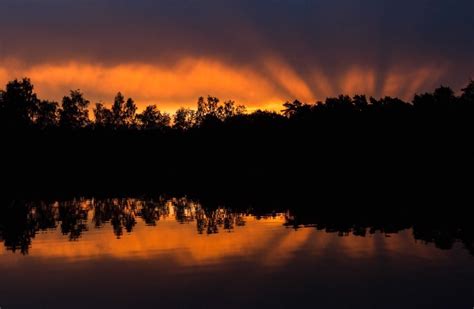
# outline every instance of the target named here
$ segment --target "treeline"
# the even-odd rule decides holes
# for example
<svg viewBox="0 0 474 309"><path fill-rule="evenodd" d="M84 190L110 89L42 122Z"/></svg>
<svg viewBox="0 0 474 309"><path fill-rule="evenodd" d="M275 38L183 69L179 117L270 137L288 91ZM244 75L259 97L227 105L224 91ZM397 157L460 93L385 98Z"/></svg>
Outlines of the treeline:
<svg viewBox="0 0 474 309"><path fill-rule="evenodd" d="M308 200L348 205L355 203L377 205L381 202L416 207L429 206L427 200L451 203L472 200L474 164L474 81L470 82L457 96L451 88L441 87L430 93L416 95L411 103L389 97L377 99L359 95L352 97L344 95L312 104L296 101L283 103L282 112L264 111L246 112L245 107L237 105L232 101L222 102L215 97L199 98L196 110L181 108L173 115L162 112L155 105L138 112L135 102L119 93L110 107L100 103L93 106L80 91L73 91L59 103L39 100L29 79L10 81L0 95L0 136L3 194L17 198L25 196L123 196L147 194L158 191L171 194L204 196L218 200L240 199L244 202L273 199L292 203L297 195L306 206Z"/></svg>
<svg viewBox="0 0 474 309"><path fill-rule="evenodd" d="M339 118L347 118L347 116L389 118L404 116L458 116L463 119L471 119L474 114L474 81L470 81L458 97L450 87L439 87L432 93L417 94L411 102L406 102L398 98L386 97L379 99L358 95L353 96L343 95L312 104L296 101L283 103L283 110L279 113L258 110L249 114L244 106L236 105L234 101L221 102L217 97L198 98L197 109L181 108L172 115L163 112L155 105L147 106L141 113L137 113L137 106L132 98L126 99L121 93L117 94L110 108L101 103L97 103L92 107L90 103L79 90L71 91L69 95L64 97L61 103L39 99L30 80L25 78L21 80L13 80L6 85L5 90L0 90L0 126L4 129L33 129L46 130L53 129L76 130L80 129L109 130L164 130L173 129L184 131L209 125L214 125L228 121L250 119L257 122L281 122L287 120L297 121L320 120Z"/></svg>
<svg viewBox="0 0 474 309"><path fill-rule="evenodd" d="M206 99L199 97L197 104L197 109L180 108L172 115L160 111L156 105L147 106L141 113L137 113L137 106L132 98L126 99L120 92L116 95L110 109L101 103L96 103L90 112L91 104L80 90L72 90L69 95L64 97L60 103L44 100L40 100L34 91L34 87L29 78L25 78L21 80L13 80L7 84L5 90L0 90L0 113L1 125L8 128L19 129L31 128L42 129L60 128L70 130L86 128L120 130L151 130L169 128L184 130L199 126L208 118L222 121L245 113L245 106L236 106L234 101L228 101L222 102L217 98L210 96Z"/></svg>

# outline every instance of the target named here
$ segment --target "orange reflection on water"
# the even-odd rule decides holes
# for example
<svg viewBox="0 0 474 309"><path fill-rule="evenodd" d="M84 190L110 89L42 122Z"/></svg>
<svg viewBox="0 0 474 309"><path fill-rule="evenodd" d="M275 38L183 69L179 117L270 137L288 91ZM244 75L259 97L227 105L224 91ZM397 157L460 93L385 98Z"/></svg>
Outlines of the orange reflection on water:
<svg viewBox="0 0 474 309"><path fill-rule="evenodd" d="M222 231L216 234L198 234L195 222L179 223L174 218L169 217L159 221L156 226L146 226L143 222L139 222L131 233L126 233L118 239L112 232L111 226L107 225L97 230L90 222L88 226L88 231L84 233L82 237L76 241L69 241L67 236L63 235L57 231L40 233L35 239L29 255L39 258L47 258L68 259L72 260L105 257L124 259L130 258L137 259L151 259L158 255L171 255L179 264L186 265L203 264L231 257L253 255L263 248L271 246L285 239L286 229L282 228L284 221L284 216L273 217L257 220L254 216L245 217L246 224L242 227L237 227L232 231ZM12 253L2 249L1 255L8 255ZM302 233L293 232L292 235L297 236ZM91 211L89 218L94 215Z"/></svg>
<svg viewBox="0 0 474 309"><path fill-rule="evenodd" d="M16 263L24 258L67 261L71 262L81 260L110 258L124 260L149 260L161 257L171 258L177 265L188 266L221 263L228 259L253 260L265 266L281 267L291 262L293 257L299 254L310 255L315 258L328 256L358 259L382 255L397 257L408 252L420 258L429 258L435 255L442 256L443 252L430 247L417 244L409 230L390 235L380 233L368 234L364 237L349 235L344 236L319 230L313 227L293 229L284 226L288 218L283 214L265 217L234 213L221 209L210 212L204 211L199 204L183 199L174 199L153 204L147 211L157 211L153 224L146 224L146 202L130 199L126 200L110 200L104 203L91 200L86 200L52 204L49 214L54 218L61 212L70 211L73 217L84 218L85 226L81 236L76 239L61 233L64 222L58 222L56 228L41 232L34 237L27 257L13 254L0 246L0 261L5 264ZM114 222L122 227L127 222L135 222L129 232L118 233ZM102 207L106 207L109 217L98 226L95 220L106 213ZM32 208L29 216L33 217L42 213L38 208ZM81 226L81 221L72 221L72 226Z"/></svg>

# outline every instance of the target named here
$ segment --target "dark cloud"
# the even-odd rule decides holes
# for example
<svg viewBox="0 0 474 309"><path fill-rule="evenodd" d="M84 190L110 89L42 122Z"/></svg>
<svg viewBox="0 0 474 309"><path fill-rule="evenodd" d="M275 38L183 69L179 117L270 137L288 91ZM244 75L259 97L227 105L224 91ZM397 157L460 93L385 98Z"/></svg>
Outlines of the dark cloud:
<svg viewBox="0 0 474 309"><path fill-rule="evenodd" d="M329 76L338 76L354 65L375 70L377 77L376 93L381 93L386 76L396 68L412 68L428 66L443 66L445 70L437 82L457 86L466 81L474 72L473 48L474 16L474 0L447 1L443 0L367 0L363 1L339 0L172 0L2 0L0 4L0 58L17 58L27 63L46 63L66 61L72 59L107 65L132 62L171 64L175 60L188 56L217 59L234 64L262 69L262 62L271 55L280 58L298 74L306 78L317 68Z"/></svg>

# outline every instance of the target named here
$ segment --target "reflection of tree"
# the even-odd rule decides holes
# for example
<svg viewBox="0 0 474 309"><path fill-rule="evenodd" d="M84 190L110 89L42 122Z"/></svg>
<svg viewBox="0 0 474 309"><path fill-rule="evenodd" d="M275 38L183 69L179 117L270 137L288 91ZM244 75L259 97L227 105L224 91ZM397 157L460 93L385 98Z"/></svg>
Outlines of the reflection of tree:
<svg viewBox="0 0 474 309"><path fill-rule="evenodd" d="M42 201L37 203L36 203L34 207L32 205L31 208L32 209L29 213L30 216L34 217L34 221L36 224L36 230L43 230L56 228L59 214L58 207L58 203L50 203Z"/></svg>
<svg viewBox="0 0 474 309"><path fill-rule="evenodd" d="M244 226L245 224L243 215L238 213L234 213L229 210L221 208L216 209L218 210L206 210L200 209L196 211L197 230L199 234L203 234L204 232L208 234L214 234L218 233L220 228L226 231L232 231L234 228L234 226Z"/></svg>
<svg viewBox="0 0 474 309"><path fill-rule="evenodd" d="M114 205L111 200L105 199L107 200L94 200L93 204L94 208L94 214L92 220L96 228L100 228L106 223L111 221L113 208L114 208Z"/></svg>
<svg viewBox="0 0 474 309"><path fill-rule="evenodd" d="M3 241L6 248L14 252L18 250L23 254L27 254L31 245L32 240L38 231L49 229L56 228L57 224L56 220L57 214L57 208L53 205L43 202L39 202L34 204L17 202L18 203L13 203L8 207L0 209L0 241Z"/></svg>
<svg viewBox="0 0 474 309"><path fill-rule="evenodd" d="M36 234L36 224L30 220L33 219L28 216L28 208L24 205L18 205L16 204L6 209L1 210L0 222L0 241L3 241L6 248L14 252L19 251L23 254L27 254L30 247L32 238L34 238Z"/></svg>
<svg viewBox="0 0 474 309"><path fill-rule="evenodd" d="M113 228L114 233L119 239L123 234L123 228L129 233L132 233L133 228L136 224L136 218L139 214L139 208L140 202L130 199L107 199L105 200L94 200L93 204L94 214L92 220L96 228L102 228L106 223L110 222ZM144 202L143 205L150 205Z"/></svg>
<svg viewBox="0 0 474 309"><path fill-rule="evenodd" d="M138 210L137 203L135 200L125 199L114 199L113 202L112 216L111 221L115 235L119 238L123 235L123 227L129 233L131 233L133 228L136 224L136 218Z"/></svg>
<svg viewBox="0 0 474 309"><path fill-rule="evenodd" d="M435 223L433 224L414 224L413 230L414 238L428 243L434 243L439 248L445 250L452 249L455 243L460 241L469 252L474 256L474 229L473 225L468 223L460 224L440 224Z"/></svg>
<svg viewBox="0 0 474 309"><path fill-rule="evenodd" d="M169 216L169 211L168 202L165 198L159 197L158 199L154 199L146 201L142 201L142 207L140 213L139 211L139 216L144 220L147 225L152 226L156 226L156 222L161 219Z"/></svg>
<svg viewBox="0 0 474 309"><path fill-rule="evenodd" d="M309 218L304 218L287 213L285 217L286 221L285 226L297 229L303 227L312 227L330 233L336 233L340 236L348 236L350 235L363 237L374 234L378 232L386 235L399 233L404 230L412 229L414 239L429 243L433 243L438 249L448 250L452 249L455 243L462 243L465 248L474 256L474 227L472 223L458 220L447 219L445 224L440 223L439 218L415 224L409 223L404 220L400 223L387 222L385 218L378 221L376 217L365 222L359 222L355 223L350 220L341 220L344 216L340 215L340 222L333 218L315 218L310 215Z"/></svg>
<svg viewBox="0 0 474 309"><path fill-rule="evenodd" d="M183 224L184 223L192 222L197 218L195 218L197 210L200 207L192 201L186 198L176 198L172 200L173 210L175 215L176 221Z"/></svg>
<svg viewBox="0 0 474 309"><path fill-rule="evenodd" d="M172 217L181 224L195 223L198 234L215 234L221 231L232 232L236 227L245 226L245 213L232 210L224 207L210 208L203 207L200 203L187 198L169 198L159 197L152 199L94 199L90 200L80 199L59 202L37 201L28 203L22 202L8 203L0 208L0 239L8 250L28 254L33 239L39 231L59 228L62 234L67 235L69 240L78 240L88 229L89 219L95 228L110 226L117 238L121 238L124 233L131 233L140 218L148 226L156 226L158 222L164 218ZM292 228L311 227L330 233L336 233L340 236L347 236L351 235L362 237L379 232L385 234L391 234L412 228L414 238L427 243L432 243L439 249L452 249L455 243L461 243L474 256L474 228L470 222L451 220L457 224L449 223L441 224L439 220L423 220L424 223L413 224L406 220L401 220L397 223L375 216L363 219L353 216L318 217L310 214L302 214L296 215L289 212L285 215L286 221L285 225ZM256 220L266 216L255 216Z"/></svg>
<svg viewBox="0 0 474 309"><path fill-rule="evenodd" d="M75 240L79 239L84 231L87 231L87 223L89 208L83 201L78 201L74 200L69 202L59 202L59 219L61 222L61 232L65 235L69 235L69 240Z"/></svg>

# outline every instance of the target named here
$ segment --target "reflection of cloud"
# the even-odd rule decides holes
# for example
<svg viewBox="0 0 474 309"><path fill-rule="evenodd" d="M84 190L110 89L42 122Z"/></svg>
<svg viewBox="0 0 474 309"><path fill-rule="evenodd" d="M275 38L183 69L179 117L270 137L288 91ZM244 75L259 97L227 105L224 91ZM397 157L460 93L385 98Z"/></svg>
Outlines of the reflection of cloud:
<svg viewBox="0 0 474 309"><path fill-rule="evenodd" d="M289 262L294 255L298 253L298 249L300 249L311 239L313 235L314 229L307 228L309 229L301 229L297 231L289 230L285 236L278 242L274 243L269 249L262 263L267 266L279 266L284 265Z"/></svg>
<svg viewBox="0 0 474 309"><path fill-rule="evenodd" d="M364 237L351 235L352 233L346 236L341 237L336 233L326 233L323 231L317 233L308 241L308 245L311 246L313 254L320 256L331 256L345 258L361 259L375 257L375 256L398 257L409 254L423 259L429 259L435 257L443 257L444 253L433 246L424 246L419 243L413 238L411 230L404 230L396 234L392 234L388 237L379 231L374 234L368 234Z"/></svg>
<svg viewBox="0 0 474 309"><path fill-rule="evenodd" d="M37 234L30 252L31 256L39 258L53 258L74 260L107 257L122 259L150 259L160 256L170 256L178 263L182 265L192 265L218 262L226 258L249 257L263 249L267 250L276 245L273 241L283 239L286 244L292 243L292 236L302 234L297 232L286 236L287 229L282 228L284 216L257 220L253 217L246 217L246 226L237 228L230 233L222 229L219 234L205 235L198 234L196 228L196 222L181 224L173 219L160 220L157 227L147 227L141 222L135 227L132 233L123 235L121 239L117 239L108 225L98 230L90 226L89 232L83 234L80 240L71 242L57 230L53 232ZM13 254L1 248L0 257L8 258Z"/></svg>
<svg viewBox="0 0 474 309"><path fill-rule="evenodd" d="M181 224L170 217L159 221L156 227L147 227L141 219L131 233L125 234L118 240L113 233L110 224L96 230L89 221L89 230L77 241L68 241L68 237L61 234L59 228L53 231L43 232L36 235L29 253L31 258L53 262L57 259L63 262L71 262L82 260L109 258L124 260L155 260L161 258L170 258L180 266L188 266L218 264L235 259L253 261L267 267L284 267L293 261L293 258L300 254L308 255L316 261L320 258L347 259L365 259L381 256L397 258L409 255L424 259L430 259L434 257L446 257L446 253L432 245L428 246L416 242L411 234L411 230L402 231L387 238L383 233L369 234L365 237L349 235L341 238L337 233L328 233L311 228L302 228L297 231L283 227L284 216L259 219L251 216L245 217L246 224L230 232L221 229L218 234L207 235L197 233L195 221L185 224ZM25 257L15 254L0 246L0 260L3 265L19 265Z"/></svg>

